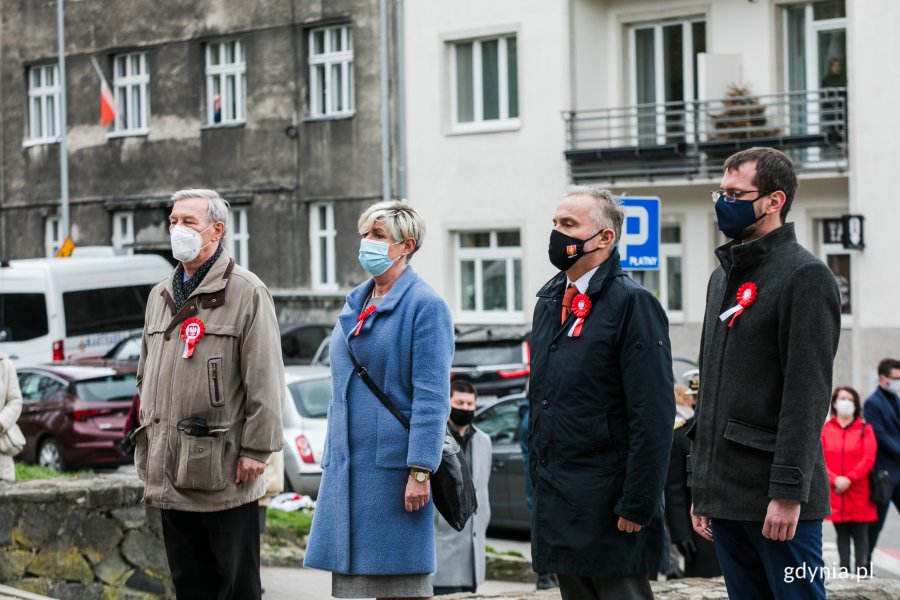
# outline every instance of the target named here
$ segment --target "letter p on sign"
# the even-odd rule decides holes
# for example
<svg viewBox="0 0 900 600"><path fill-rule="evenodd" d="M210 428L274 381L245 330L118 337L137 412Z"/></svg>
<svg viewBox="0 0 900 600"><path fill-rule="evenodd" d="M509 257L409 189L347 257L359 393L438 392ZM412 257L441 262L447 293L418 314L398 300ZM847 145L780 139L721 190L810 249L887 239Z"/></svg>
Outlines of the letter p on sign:
<svg viewBox="0 0 900 600"><path fill-rule="evenodd" d="M660 219L660 198L638 198L626 197L619 200L625 214L625 218L618 247L622 268L626 270L659 270Z"/></svg>

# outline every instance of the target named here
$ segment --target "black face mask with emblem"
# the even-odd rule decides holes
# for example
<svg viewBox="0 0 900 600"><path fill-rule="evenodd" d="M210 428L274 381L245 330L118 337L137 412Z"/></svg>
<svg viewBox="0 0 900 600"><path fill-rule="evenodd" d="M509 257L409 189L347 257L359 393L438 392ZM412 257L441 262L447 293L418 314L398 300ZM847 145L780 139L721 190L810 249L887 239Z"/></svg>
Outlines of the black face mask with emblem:
<svg viewBox="0 0 900 600"><path fill-rule="evenodd" d="M591 239L602 233L603 229L591 236L583 240L569 236L555 229L551 231L548 253L551 264L561 271L567 271L578 259L587 254L599 250L599 248L589 251L583 251L584 244Z"/></svg>

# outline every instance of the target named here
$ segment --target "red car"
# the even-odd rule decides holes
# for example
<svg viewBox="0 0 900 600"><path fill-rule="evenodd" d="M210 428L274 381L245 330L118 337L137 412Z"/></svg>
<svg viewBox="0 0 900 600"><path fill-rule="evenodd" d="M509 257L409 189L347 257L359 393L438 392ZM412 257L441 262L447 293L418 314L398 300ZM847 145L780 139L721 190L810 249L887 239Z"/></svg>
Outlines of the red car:
<svg viewBox="0 0 900 600"><path fill-rule="evenodd" d="M117 444L123 437L123 425L136 389L136 363L108 363L104 367L58 364L19 368L18 377L24 401L21 416L18 423L26 439L26 446L18 460L62 470L90 467L114 467L131 461L132 457L121 452Z"/></svg>

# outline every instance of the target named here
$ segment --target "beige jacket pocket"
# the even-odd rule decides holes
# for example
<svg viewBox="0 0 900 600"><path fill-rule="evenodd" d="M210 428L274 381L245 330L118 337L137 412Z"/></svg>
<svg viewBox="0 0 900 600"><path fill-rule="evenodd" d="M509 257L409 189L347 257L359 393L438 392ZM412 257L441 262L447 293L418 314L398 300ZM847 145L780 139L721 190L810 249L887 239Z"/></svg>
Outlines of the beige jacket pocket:
<svg viewBox="0 0 900 600"><path fill-rule="evenodd" d="M134 454L134 461L139 478L143 481L147 482L146 475L147 465L149 454L150 436L148 430L149 425L143 425L134 430L130 436L135 449Z"/></svg>
<svg viewBox="0 0 900 600"><path fill-rule="evenodd" d="M209 491L219 491L225 488L227 483L224 463L225 441L225 433L228 429L212 429L207 437L189 436L182 432L179 433L176 478L174 484L176 488Z"/></svg>

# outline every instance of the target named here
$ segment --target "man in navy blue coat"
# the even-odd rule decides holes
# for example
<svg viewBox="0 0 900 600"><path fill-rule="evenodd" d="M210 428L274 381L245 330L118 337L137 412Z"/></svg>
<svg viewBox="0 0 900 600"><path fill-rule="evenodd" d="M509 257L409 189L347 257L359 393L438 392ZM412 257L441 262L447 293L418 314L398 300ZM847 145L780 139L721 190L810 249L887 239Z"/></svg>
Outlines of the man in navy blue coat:
<svg viewBox="0 0 900 600"><path fill-rule="evenodd" d="M878 447L876 469L888 469L893 490L892 499L878 507L878 520L870 525L869 530L870 554L874 549L884 523L892 500L895 506L900 512L900 360L886 358L878 364L879 387L868 397L864 405L864 415L866 420L874 429Z"/></svg>

